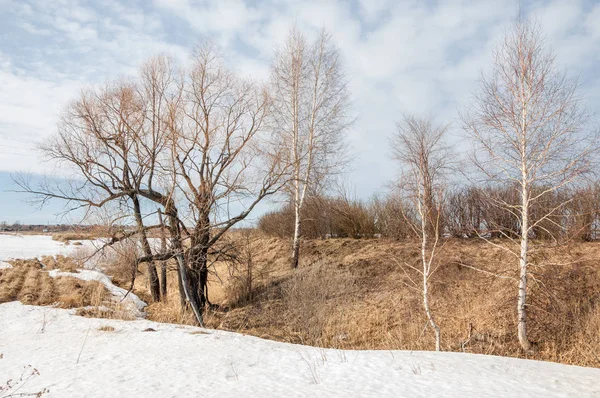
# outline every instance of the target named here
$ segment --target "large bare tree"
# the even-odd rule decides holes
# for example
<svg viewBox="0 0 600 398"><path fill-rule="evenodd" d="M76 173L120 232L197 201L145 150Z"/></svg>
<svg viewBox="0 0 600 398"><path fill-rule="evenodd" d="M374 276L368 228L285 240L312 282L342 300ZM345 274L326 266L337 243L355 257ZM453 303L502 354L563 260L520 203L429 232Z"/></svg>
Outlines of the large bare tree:
<svg viewBox="0 0 600 398"><path fill-rule="evenodd" d="M412 203L416 220L404 215L413 227L421 242L421 248L420 269L405 262L399 264L409 268L421 275L420 291L422 295L423 307L428 321L435 334L435 343L436 351L440 351L441 339L440 329L433 315L430 304L430 281L432 276L437 268L436 255L440 246L442 206L443 202L447 175L451 162L449 150L443 139L448 128L434 126L430 120L418 118L406 115L401 122L397 123L397 131L391 141L394 159L400 163L403 172L399 182L399 187L405 196L408 203ZM412 284L416 285L413 279L408 278Z"/></svg>
<svg viewBox="0 0 600 398"><path fill-rule="evenodd" d="M160 299L160 287L155 262L176 259L182 301L189 303L199 323L203 325L203 311L208 302L207 276L211 262L228 255L219 243L228 230L245 218L262 199L277 192L285 180L287 162L281 161L279 144L268 139L263 124L269 109L269 97L263 89L251 81L242 80L226 68L220 54L214 45L206 43L198 46L188 73L180 73L163 57L154 58L144 65L138 78L107 85L106 89L86 91L66 109L58 132L42 150L49 159L59 162L73 171L73 179L57 185L34 186L25 180L18 181L26 191L36 195L42 202L52 199L64 200L88 211L116 206L122 209L122 223L131 218L138 225L135 230L112 237L107 245L135 237L140 237L142 250L135 261L136 265L148 263L153 297ZM160 250L152 249L145 232L153 228L163 228L163 222L148 226L144 222L151 214L146 210L157 206L165 218L170 244Z"/></svg>
<svg viewBox="0 0 600 398"><path fill-rule="evenodd" d="M517 230L499 229L500 233L514 244L502 247L512 254L518 264L518 295L517 299L518 339L523 349L527 350L531 347L527 332L527 288L529 257L531 250L530 241L535 231L554 219L569 201L565 200L540 210L534 222L531 217L532 205L540 203L557 191L577 183L590 169L591 155L596 148L597 134L586 128L588 117L581 105L581 99L577 93L577 80L569 78L556 67L553 53L544 40L537 25L521 20L515 23L495 52L491 73L483 78L472 109L463 117L464 125L474 144L473 162L491 189L482 190L489 202L514 217ZM490 195L498 186L514 191L515 201L505 199L514 195Z"/></svg>
<svg viewBox="0 0 600 398"><path fill-rule="evenodd" d="M348 115L348 91L339 53L328 33L323 30L314 43L309 44L304 36L294 27L290 32L283 45L276 50L271 70L272 114L273 128L277 138L287 150L287 160L291 167L290 183L287 190L294 208L295 221L291 263L293 268L298 267L302 222L301 215L307 194L319 191L325 182L325 178L339 171L343 163L344 133L350 122Z"/></svg>
<svg viewBox="0 0 600 398"><path fill-rule="evenodd" d="M281 188L287 168L285 162L281 162L278 146L270 146L264 125L269 107L269 98L266 91L252 82L241 79L228 69L216 47L210 43L205 43L196 49L193 63L177 99L173 102L168 120L170 132L170 173L181 208L189 209L182 224L189 246L185 252L189 283L193 286L190 299L201 308L208 304L207 284L209 257L219 258L223 253L217 249L217 243L232 226L245 219L262 199L277 192Z"/></svg>
<svg viewBox="0 0 600 398"><path fill-rule="evenodd" d="M142 250L147 255L152 255L146 233L147 229L144 224L139 192L148 173L148 154L142 150L142 145L150 139L147 134L145 119L146 106L135 85L128 82L112 83L99 90L86 90L65 109L59 124L58 133L43 145L41 149L46 158L72 171L72 179L63 181L55 186L45 183L36 187L22 179L18 181L26 191L37 194L43 202L51 198L63 199L75 205L69 209L85 209L87 213L119 203L112 209L121 208L114 215L113 221L124 223L127 218L132 219L137 227L136 232L127 237L138 236ZM160 299L160 290L157 272L153 261L147 261L151 296L155 302Z"/></svg>

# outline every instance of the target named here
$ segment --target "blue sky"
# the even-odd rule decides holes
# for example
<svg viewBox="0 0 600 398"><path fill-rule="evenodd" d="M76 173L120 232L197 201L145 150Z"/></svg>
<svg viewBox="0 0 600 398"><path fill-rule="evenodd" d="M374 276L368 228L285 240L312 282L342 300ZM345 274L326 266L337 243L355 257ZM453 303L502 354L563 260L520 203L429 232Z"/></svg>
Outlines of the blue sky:
<svg viewBox="0 0 600 398"><path fill-rule="evenodd" d="M38 212L24 204L23 195L4 192L11 189L10 173L22 171L60 175L62 171L39 157L35 144L53 134L60 111L82 88L134 74L143 60L156 53L168 53L185 64L194 45L207 36L220 44L230 66L242 74L260 80L267 79L272 50L294 24L311 37L323 26L331 32L341 50L350 84L353 108L357 121L347 135L354 161L345 179L359 197L366 198L385 189L385 184L394 177L397 168L389 158L388 139L403 112L432 117L439 123L452 123L452 138L461 146L465 146L457 119L458 111L468 106L480 75L489 64L492 50L518 12L519 1L460 1L347 0L314 1L270 0L266 1L234 0L208 1L183 0L97 1L58 0L0 0L0 170L0 221L56 222L57 206ZM521 1L523 13L536 18L556 52L558 65L579 78L587 105L594 111L600 110L600 4L594 1L549 1Z"/></svg>

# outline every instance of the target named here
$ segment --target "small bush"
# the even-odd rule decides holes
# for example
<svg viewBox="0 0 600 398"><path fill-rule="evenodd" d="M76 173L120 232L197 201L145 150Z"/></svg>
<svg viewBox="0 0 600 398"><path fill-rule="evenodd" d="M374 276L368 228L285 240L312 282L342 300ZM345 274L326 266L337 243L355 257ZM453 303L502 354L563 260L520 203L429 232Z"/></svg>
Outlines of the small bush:
<svg viewBox="0 0 600 398"><path fill-rule="evenodd" d="M75 240L92 240L97 238L93 234L80 232L66 232L62 233L53 234L52 237L53 240L66 243Z"/></svg>
<svg viewBox="0 0 600 398"><path fill-rule="evenodd" d="M292 321L288 325L292 333L300 337L303 343L322 346L332 338L328 330L328 321L331 314L339 309L329 304L338 303L341 297L346 297L350 300L356 282L354 277L346 270L323 264L319 264L311 267L297 270L286 280L280 286L282 303L286 311L290 313L286 318Z"/></svg>
<svg viewBox="0 0 600 398"><path fill-rule="evenodd" d="M115 328L109 325L104 325L97 329L100 331L108 332L112 332L115 331Z"/></svg>

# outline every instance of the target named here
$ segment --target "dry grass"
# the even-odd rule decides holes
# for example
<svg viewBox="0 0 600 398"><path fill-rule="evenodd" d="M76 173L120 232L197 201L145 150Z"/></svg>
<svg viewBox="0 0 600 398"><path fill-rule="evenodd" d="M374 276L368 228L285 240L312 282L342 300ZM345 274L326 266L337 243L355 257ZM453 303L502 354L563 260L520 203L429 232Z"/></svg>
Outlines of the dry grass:
<svg viewBox="0 0 600 398"><path fill-rule="evenodd" d="M133 292L139 293L148 298L146 310L149 319L159 322L183 324L192 325L196 325L195 317L191 311L182 311L180 301L177 278L177 272L173 263L168 271L167 300L160 302L151 302L148 292L148 282L145 275L140 275L136 280L136 287Z"/></svg>
<svg viewBox="0 0 600 398"><path fill-rule="evenodd" d="M381 239L363 240L346 239L312 240L304 242L300 269L289 270L289 241L263 237L242 244L250 250L253 273L252 283L248 284L248 261L233 266L218 262L209 277L209 299L221 309L207 311L205 321L208 327L225 329L282 341L334 348L430 350L434 348L433 333L427 328L419 291L409 287L411 279L416 280L419 275L405 265L418 265L419 251L418 242ZM532 258L529 298L529 333L535 349L526 353L520 349L516 335L516 282L476 271L469 267L484 268L492 273L514 277L517 268L514 258L502 250L480 241L449 240L439 254L439 267L431 284L431 306L442 332L442 350L522 357L600 367L600 268L597 263L600 253L600 245L596 243L580 243L558 248L541 248ZM60 287L30 265L22 264L14 268L0 271L0 302L17 299L33 303L62 302L66 305L81 305L84 300L99 302L99 295L92 299L94 289L81 286L72 301L61 296L61 291L77 289ZM147 309L148 317L154 321L194 325L192 312L181 310L175 263L168 266L168 296L165 302L150 303ZM143 268L137 276L133 292L149 303L148 283ZM114 264L109 273L121 274L122 283L128 288L130 267L126 260Z"/></svg>
<svg viewBox="0 0 600 398"><path fill-rule="evenodd" d="M91 240L96 239L97 235L89 232L63 232L61 233L56 233L52 235L52 239L56 241L67 243L74 240Z"/></svg>
<svg viewBox="0 0 600 398"><path fill-rule="evenodd" d="M339 239L306 241L304 247L302 267L297 271L288 270L287 241L263 238L254 261L270 263L272 270L268 276L255 285L253 299L247 303L240 302L231 294L212 295L210 299L231 310L210 312L207 321L208 326L242 332L276 340L326 347L353 349L387 349L430 350L434 348L433 333L427 328L419 291L406 286L420 275L401 264L417 265L419 252L417 243L408 241ZM431 285L432 308L442 329L442 349L447 350L523 357L590 366L599 366L600 338L600 271L595 261L600 253L600 246L593 243L582 243L567 247L542 249L532 256L532 276L530 284L529 332L535 351L522 352L516 337L516 282L488 275L465 266L483 268L498 274L514 275L516 267L512 258L503 250L478 241L451 240L440 254L440 266ZM226 291L231 288L227 274L221 273L223 283L213 278L209 291Z"/></svg>
<svg viewBox="0 0 600 398"><path fill-rule="evenodd" d="M87 306L100 306L108 300L109 294L104 285L96 281L85 281L72 277L65 277L51 278L48 273L36 266L20 264L8 269L2 270L0 277L0 302L19 300L25 304L34 305L56 305L61 308L75 308Z"/></svg>
<svg viewBox="0 0 600 398"><path fill-rule="evenodd" d="M77 314L83 316L122 319L132 319L131 315L118 303L114 302L111 295L104 285L97 281L85 281L69 276L62 276L55 278L51 278L46 271L36 264L34 260L27 261L12 261L13 268L0 270L0 303L18 300L25 304L42 306L51 305L61 308L77 308Z"/></svg>
<svg viewBox="0 0 600 398"><path fill-rule="evenodd" d="M115 328L109 325L105 325L98 328L99 331L110 332L114 332L115 330Z"/></svg>

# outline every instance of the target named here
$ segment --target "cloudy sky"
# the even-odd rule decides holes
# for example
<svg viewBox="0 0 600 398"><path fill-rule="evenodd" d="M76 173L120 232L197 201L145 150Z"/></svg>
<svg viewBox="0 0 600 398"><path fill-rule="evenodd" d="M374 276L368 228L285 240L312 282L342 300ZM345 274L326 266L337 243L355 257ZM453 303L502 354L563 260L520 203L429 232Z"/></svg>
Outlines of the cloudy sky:
<svg viewBox="0 0 600 398"><path fill-rule="evenodd" d="M36 143L55 132L58 113L81 88L133 74L144 59L158 53L170 54L185 63L192 48L203 38L210 37L220 44L230 66L242 74L259 80L268 78L270 55L294 23L308 36L312 36L323 26L330 31L341 51L350 83L353 111L358 121L347 134L354 160L346 179L359 197L366 198L382 190L395 174L396 168L389 158L388 139L394 130L394 124L404 112L433 117L438 123L452 123L452 139L463 145L457 112L468 105L479 78L489 64L492 49L518 14L519 1L324 0L320 1L266 0L122 0L79 1L75 0L0 0L0 170L0 221L54 222L55 207L39 213L21 203L23 196L5 191L13 189L9 173L24 171L36 173L56 173L52 166L43 161L35 150ZM593 111L600 110L600 5L595 1L556 0L552 1L521 1L522 12L537 19L557 56L557 64L579 78L588 105Z"/></svg>

